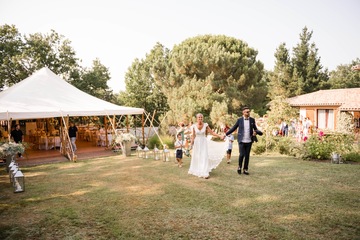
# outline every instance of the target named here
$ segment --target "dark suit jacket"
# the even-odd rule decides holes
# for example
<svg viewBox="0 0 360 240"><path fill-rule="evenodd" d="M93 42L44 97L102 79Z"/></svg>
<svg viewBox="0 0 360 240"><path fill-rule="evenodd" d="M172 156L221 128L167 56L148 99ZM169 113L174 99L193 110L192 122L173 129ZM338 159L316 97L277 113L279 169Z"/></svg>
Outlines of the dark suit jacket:
<svg viewBox="0 0 360 240"><path fill-rule="evenodd" d="M238 141L239 143L243 141L242 140L244 135L244 117L240 117L242 118L239 118L233 127L226 132L226 135L228 135L235 131L237 128L238 130ZM250 124L250 137L253 136L253 132L257 130L258 130L256 125L255 120L255 119L251 117L249 118Z"/></svg>

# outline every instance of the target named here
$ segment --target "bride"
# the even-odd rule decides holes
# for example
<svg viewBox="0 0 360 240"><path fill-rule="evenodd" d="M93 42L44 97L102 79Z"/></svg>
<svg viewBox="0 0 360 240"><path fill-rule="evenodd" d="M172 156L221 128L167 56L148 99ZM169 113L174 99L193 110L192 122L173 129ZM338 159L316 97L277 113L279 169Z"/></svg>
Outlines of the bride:
<svg viewBox="0 0 360 240"><path fill-rule="evenodd" d="M222 137L211 130L207 123L203 123L203 115L199 113L196 115L197 123L193 124L192 129L193 135L192 133L191 144L193 146L192 155L190 166L188 173L193 175L207 179L209 178L209 174L211 170L217 167L221 161L224 156L225 152L225 143L216 143L207 138L207 133L217 137L222 138ZM208 146L211 145L211 147Z"/></svg>

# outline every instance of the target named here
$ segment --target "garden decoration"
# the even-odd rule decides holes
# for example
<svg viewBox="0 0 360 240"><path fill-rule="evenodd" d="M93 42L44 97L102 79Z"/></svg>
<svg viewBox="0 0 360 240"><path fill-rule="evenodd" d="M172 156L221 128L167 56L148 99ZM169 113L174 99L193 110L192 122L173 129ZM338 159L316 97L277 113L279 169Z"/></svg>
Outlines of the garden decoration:
<svg viewBox="0 0 360 240"><path fill-rule="evenodd" d="M143 151L143 149L139 146L141 145L139 145L136 150L137 154L137 157L140 158L142 157Z"/></svg>
<svg viewBox="0 0 360 240"><path fill-rule="evenodd" d="M148 156L149 149L146 145L145 148L143 150L143 158L147 158L146 159L150 156Z"/></svg>
<svg viewBox="0 0 360 240"><path fill-rule="evenodd" d="M157 160L161 159L160 158L160 151L156 146L155 144L155 147L153 151L154 155L154 159Z"/></svg>
<svg viewBox="0 0 360 240"><path fill-rule="evenodd" d="M14 188L14 193L24 192L25 190L25 179L23 173L19 170L17 171L16 172L14 176L14 180L13 184Z"/></svg>
<svg viewBox="0 0 360 240"><path fill-rule="evenodd" d="M125 156L130 156L131 154L131 145L132 141L136 140L136 137L130 133L117 133L115 136L113 146L115 148L120 148L121 146L122 151Z"/></svg>
<svg viewBox="0 0 360 240"><path fill-rule="evenodd" d="M163 151L163 161L165 162L169 161L170 157L170 152L167 145L165 143Z"/></svg>
<svg viewBox="0 0 360 240"><path fill-rule="evenodd" d="M9 167L10 163L14 160L14 156L19 153L24 153L25 149L24 145L22 143L8 142L0 142L0 156L6 158L6 168L7 172L9 171Z"/></svg>

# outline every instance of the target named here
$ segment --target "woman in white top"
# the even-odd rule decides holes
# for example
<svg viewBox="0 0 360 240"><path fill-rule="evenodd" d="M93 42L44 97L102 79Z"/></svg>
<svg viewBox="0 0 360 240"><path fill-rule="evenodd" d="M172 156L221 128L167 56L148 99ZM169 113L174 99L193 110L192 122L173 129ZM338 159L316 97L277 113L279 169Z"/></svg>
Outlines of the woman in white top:
<svg viewBox="0 0 360 240"><path fill-rule="evenodd" d="M190 166L188 173L193 175L207 179L209 178L209 174L212 169L216 168L221 161L224 155L223 148L224 150L224 142L218 143L208 140L207 134L209 134L222 138L222 137L211 130L207 123L203 123L203 115L199 113L196 115L197 121L194 125L193 123L192 132L191 144L193 147L192 156ZM211 147L207 146L211 143Z"/></svg>

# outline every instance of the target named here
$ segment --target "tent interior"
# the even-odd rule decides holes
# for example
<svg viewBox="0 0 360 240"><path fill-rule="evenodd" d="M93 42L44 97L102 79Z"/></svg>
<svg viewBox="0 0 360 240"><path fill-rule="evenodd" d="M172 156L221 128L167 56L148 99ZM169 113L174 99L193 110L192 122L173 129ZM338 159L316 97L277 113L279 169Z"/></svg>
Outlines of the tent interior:
<svg viewBox="0 0 360 240"><path fill-rule="evenodd" d="M116 132L129 132L129 126L120 126L116 120L116 116L126 116L126 121L128 124L128 116L135 117L144 113L144 109L138 108L126 107L116 105L94 97L76 88L55 74L47 68L43 68L29 77L1 92L0 93L0 115L1 135L3 139L9 138L9 134L14 123L19 124L25 136L25 141L31 145L26 155L30 160L36 151L48 152L59 149L61 154L65 155L71 160L76 160L77 155L73 152L67 130L70 120L76 122L78 130L78 142L92 152L94 148L107 149L111 149L112 138ZM89 147L93 147L91 151Z"/></svg>

